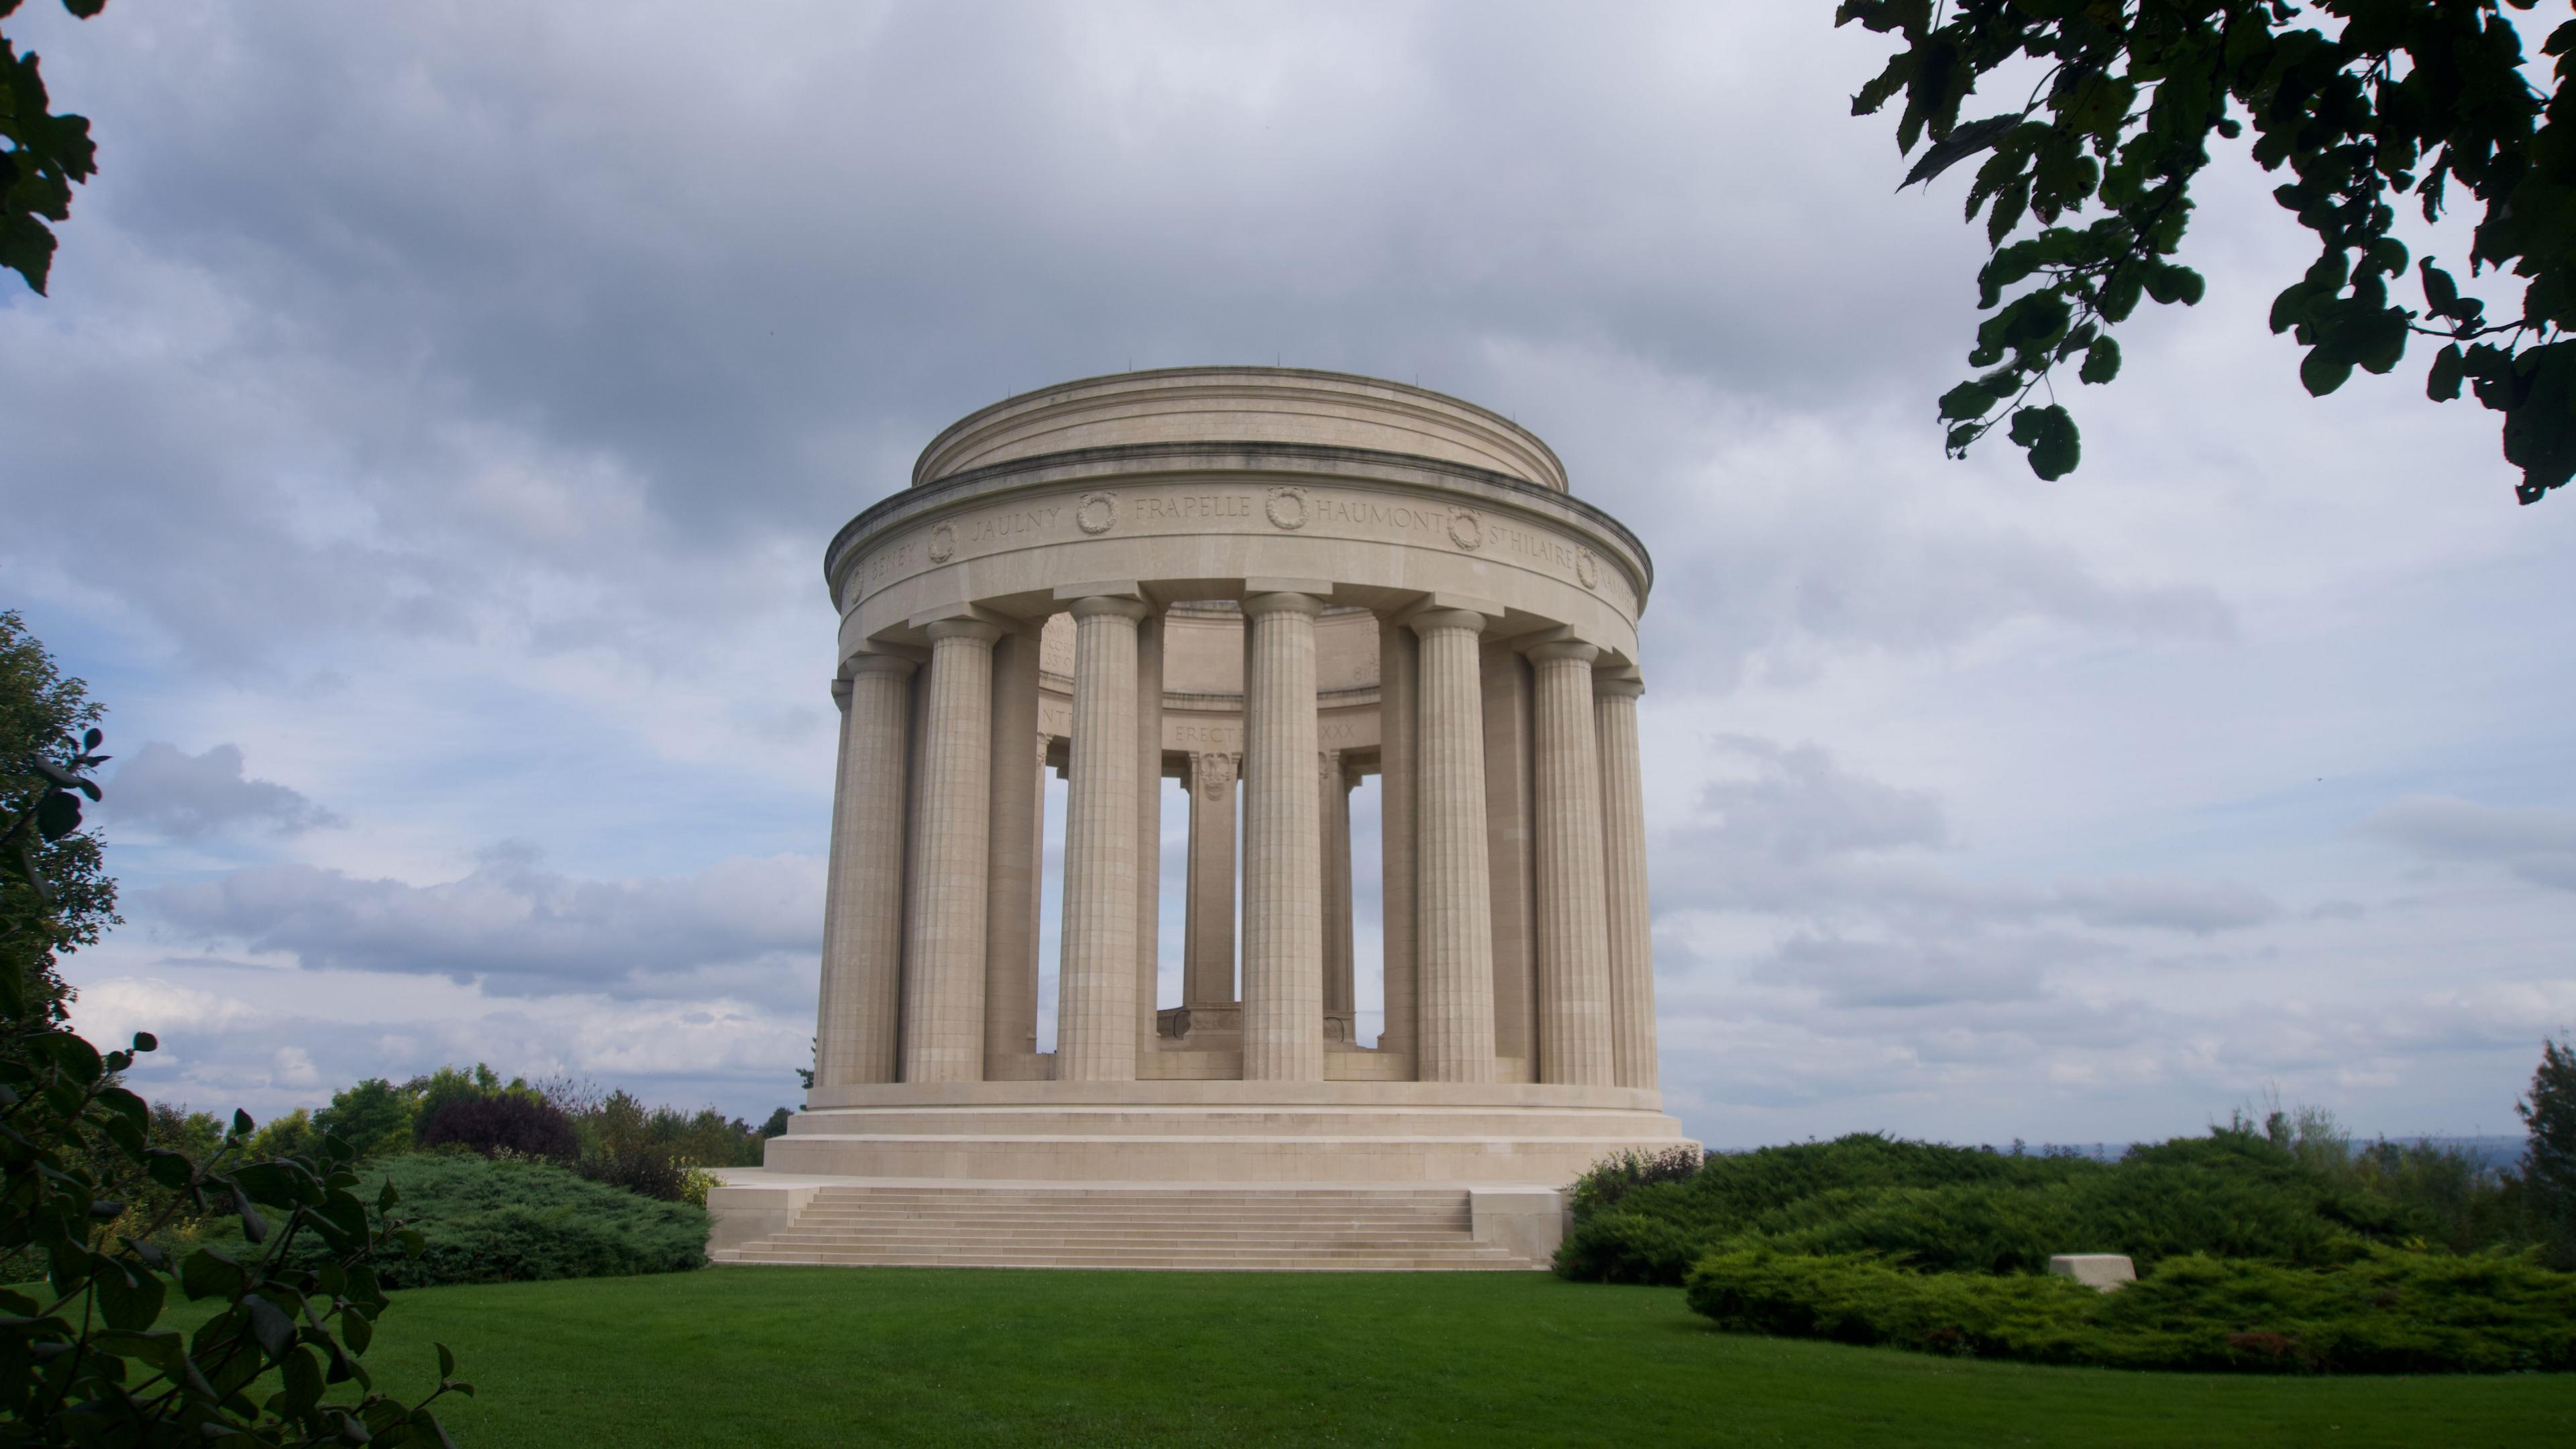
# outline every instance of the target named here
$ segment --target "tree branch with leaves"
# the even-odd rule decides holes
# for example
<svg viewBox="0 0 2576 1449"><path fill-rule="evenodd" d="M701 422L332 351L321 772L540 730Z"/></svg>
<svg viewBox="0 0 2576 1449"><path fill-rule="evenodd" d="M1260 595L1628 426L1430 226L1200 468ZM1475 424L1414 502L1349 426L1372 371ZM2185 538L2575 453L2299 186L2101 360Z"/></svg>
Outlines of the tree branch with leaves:
<svg viewBox="0 0 2576 1449"><path fill-rule="evenodd" d="M2145 300L2192 305L2203 297L2203 278L2176 260L2194 207L2192 184L2210 163L2209 140L2245 137L2259 166L2288 177L2273 194L2319 241L2317 261L2274 299L2268 324L2307 349L2298 374L2312 396L2334 393L2355 371L2390 373L2416 336L2438 339L2426 391L2437 402L2469 392L2501 417L2501 444L2522 504L2537 502L2576 472L2576 105L2564 84L2576 66L2576 19L2558 24L2539 49L2556 60L2550 92L2528 79L2522 34L2508 11L2532 11L2532 0L2098 0L1842 0L1835 17L1905 43L1853 100L1854 115L1871 115L1901 96L1899 152L1924 148L1899 190L1982 155L1965 202L1967 220L1984 214L1990 257L1978 277L1982 321L1968 362L1983 371L1939 399L1947 452L1958 457L2000 424L2042 479L2062 478L2080 463L2080 431L2054 389L2063 363L2086 385L2112 382L2122 363L2113 333ZM2468 249L2468 273L2521 279L2519 304L2493 309L2432 256L2414 259L2396 232L2401 197L2431 224L2464 196L2482 208ZM1981 81L2026 61L2037 73L2016 108L1962 122ZM2423 306L2403 306L2389 295L2412 263Z"/></svg>

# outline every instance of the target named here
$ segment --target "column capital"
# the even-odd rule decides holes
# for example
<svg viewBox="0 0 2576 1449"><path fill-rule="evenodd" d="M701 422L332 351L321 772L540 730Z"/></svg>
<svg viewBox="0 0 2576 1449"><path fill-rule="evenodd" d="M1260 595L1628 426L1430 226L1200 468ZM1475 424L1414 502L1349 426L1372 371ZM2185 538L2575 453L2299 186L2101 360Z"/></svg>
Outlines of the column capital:
<svg viewBox="0 0 2576 1449"><path fill-rule="evenodd" d="M931 620L925 631L934 642L950 639L965 639L989 646L999 640L1002 631L999 625L982 619L959 617Z"/></svg>
<svg viewBox="0 0 2576 1449"><path fill-rule="evenodd" d="M1068 612L1077 620L1099 617L1114 616L1136 621L1144 619L1149 611L1148 606L1140 599L1105 593L1080 596L1074 599Z"/></svg>
<svg viewBox="0 0 2576 1449"><path fill-rule="evenodd" d="M1192 788L1212 792L1231 787L1237 780L1241 758L1232 752L1194 752L1189 756Z"/></svg>
<svg viewBox="0 0 2576 1449"><path fill-rule="evenodd" d="M1526 647L1523 652L1535 662L1571 661L1588 665L1600 656L1601 651L1597 646L1574 639L1549 639Z"/></svg>
<svg viewBox="0 0 2576 1449"><path fill-rule="evenodd" d="M1463 609L1435 608L1414 613L1402 621L1419 634L1426 635L1435 631L1462 630L1472 634L1481 634L1489 619L1483 614Z"/></svg>
<svg viewBox="0 0 2576 1449"><path fill-rule="evenodd" d="M1241 605L1243 613L1250 618L1272 613L1291 612L1313 617L1320 614L1323 608L1323 600L1310 593L1284 591L1269 591L1246 595Z"/></svg>
<svg viewBox="0 0 2576 1449"><path fill-rule="evenodd" d="M1644 687L1641 679L1625 675L1596 671L1594 678L1594 690L1596 697L1635 699L1643 695Z"/></svg>
<svg viewBox="0 0 2576 1449"><path fill-rule="evenodd" d="M847 663L845 677L835 682L836 691L846 686L849 680L864 674L888 675L899 678L906 677L915 672L917 665L914 660L901 655L878 653L854 655Z"/></svg>
<svg viewBox="0 0 2576 1449"><path fill-rule="evenodd" d="M845 714L849 708L852 686L850 679L843 677L836 677L830 683L830 694L838 710Z"/></svg>

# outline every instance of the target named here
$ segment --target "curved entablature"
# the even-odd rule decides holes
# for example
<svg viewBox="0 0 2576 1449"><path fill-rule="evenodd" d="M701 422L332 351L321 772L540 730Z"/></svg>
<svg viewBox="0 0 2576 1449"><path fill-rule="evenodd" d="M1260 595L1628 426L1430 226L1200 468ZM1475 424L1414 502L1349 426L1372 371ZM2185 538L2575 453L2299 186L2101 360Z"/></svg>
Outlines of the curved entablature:
<svg viewBox="0 0 2576 1449"><path fill-rule="evenodd" d="M915 463L913 486L1000 463L1088 449L1153 444L1299 444L1426 457L1496 472L1564 493L1568 487L1563 465L1543 441L1508 418L1442 393L1374 378L1310 369L1241 367L1186 367L1117 374L1071 381L1009 398L967 416L935 438Z"/></svg>

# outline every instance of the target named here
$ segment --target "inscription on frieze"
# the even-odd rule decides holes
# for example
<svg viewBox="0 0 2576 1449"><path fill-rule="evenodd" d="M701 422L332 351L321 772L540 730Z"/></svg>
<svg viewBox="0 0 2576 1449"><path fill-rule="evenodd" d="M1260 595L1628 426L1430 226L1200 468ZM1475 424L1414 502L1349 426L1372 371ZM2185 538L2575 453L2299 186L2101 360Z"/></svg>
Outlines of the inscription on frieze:
<svg viewBox="0 0 2576 1449"><path fill-rule="evenodd" d="M1299 485L1256 489L1092 492L1062 501L1011 505L960 515L886 543L865 556L859 571L869 592L918 570L1013 547L1076 540L1101 534L1266 531L1381 537L1510 561L1537 569L1634 608L1635 601L1621 570L1604 570L1589 548L1554 532L1466 506L1339 493Z"/></svg>

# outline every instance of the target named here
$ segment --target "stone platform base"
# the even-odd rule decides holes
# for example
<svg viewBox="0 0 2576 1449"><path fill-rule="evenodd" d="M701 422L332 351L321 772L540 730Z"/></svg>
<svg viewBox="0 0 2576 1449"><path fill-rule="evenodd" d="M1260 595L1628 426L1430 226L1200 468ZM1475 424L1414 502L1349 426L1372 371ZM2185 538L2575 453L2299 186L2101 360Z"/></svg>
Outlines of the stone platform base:
<svg viewBox="0 0 2576 1449"><path fill-rule="evenodd" d="M753 1169L728 1171L708 1203L717 1221L708 1256L718 1264L807 1264L1252 1271L1526 1271L1544 1269L1563 1233L1563 1197L1547 1187L1502 1185L1395 1188L1373 1185L1194 1184L994 1182L968 1184L923 1180L803 1179Z"/></svg>
<svg viewBox="0 0 2576 1449"><path fill-rule="evenodd" d="M1544 1266L1563 1234L1563 1187L1601 1160L1626 1151L1661 1152L1688 1142L1654 1093L1610 1088L1337 1080L1307 1083L1152 1080L1123 1083L1001 1081L824 1088L768 1147L764 1168L730 1170L710 1198L716 1261L1210 1268L1528 1268Z"/></svg>

